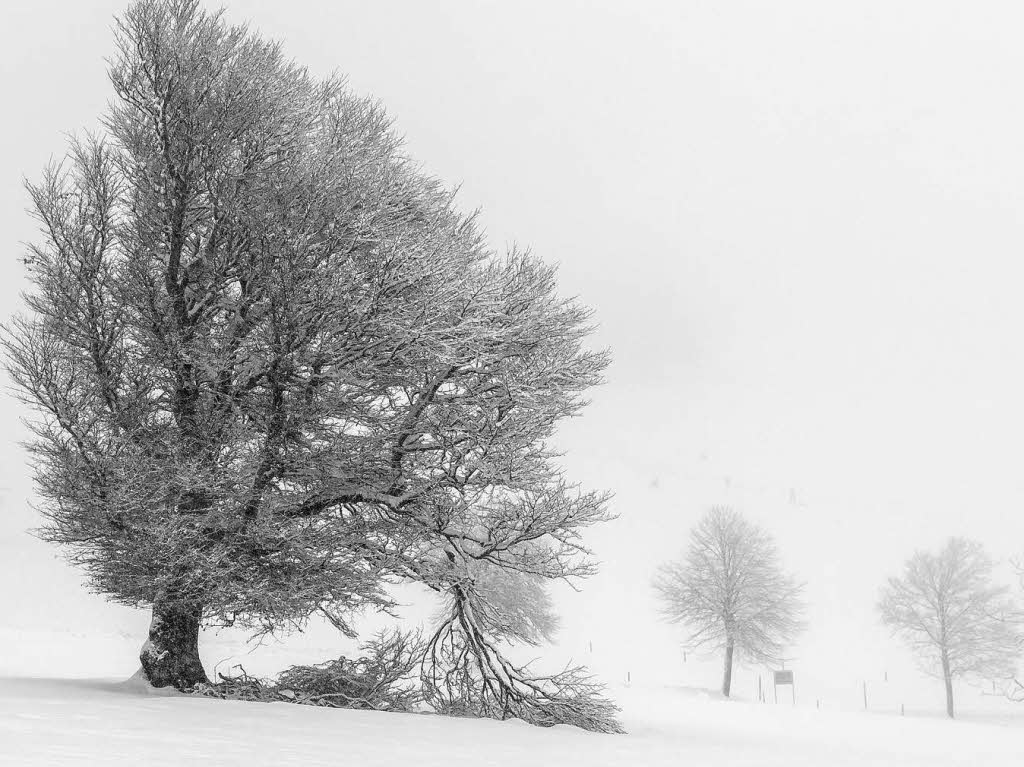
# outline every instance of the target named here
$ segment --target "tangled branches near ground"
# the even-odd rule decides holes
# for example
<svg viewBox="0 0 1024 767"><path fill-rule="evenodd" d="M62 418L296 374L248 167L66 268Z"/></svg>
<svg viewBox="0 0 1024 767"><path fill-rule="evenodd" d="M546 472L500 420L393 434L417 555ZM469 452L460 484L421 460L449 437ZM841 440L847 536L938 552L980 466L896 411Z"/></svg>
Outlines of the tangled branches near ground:
<svg viewBox="0 0 1024 767"><path fill-rule="evenodd" d="M452 612L428 641L418 632L393 631L382 633L360 647L367 654L355 659L342 658L311 666L294 666L281 673L276 682L249 676L240 666L238 676L220 674L220 682L194 686L193 694L224 699L264 702L289 702L308 705L401 712L414 711L421 702L442 715L502 719L517 718L538 726L566 724L601 733L624 733L616 717L619 708L603 697L604 686L594 681L579 666L551 675L535 675L509 661L476 625L467 601L454 601Z"/></svg>
<svg viewBox="0 0 1024 767"><path fill-rule="evenodd" d="M476 617L472 592L456 586L449 604L449 615L428 641L424 659L422 677L426 700L438 713L500 719L517 718L538 726L566 724L601 733L623 733L624 729L617 718L618 707L604 697L604 686L591 678L582 667L568 668L557 674L536 676L505 658L492 640L487 637Z"/></svg>
<svg viewBox="0 0 1024 767"><path fill-rule="evenodd" d="M416 671L422 657L423 640L418 633L393 631L379 634L359 648L368 654L355 659L341 658L312 666L293 666L282 673L276 683L251 677L241 667L239 676L221 675L219 683L198 685L193 691L197 694L226 699L269 702L285 701L308 705L404 712L412 711L424 698L416 680Z"/></svg>
<svg viewBox="0 0 1024 767"><path fill-rule="evenodd" d="M546 590L535 576L476 563L462 570L448 569L450 579L436 588L448 594L436 631L426 640L420 632L393 631L380 634L360 647L364 655L355 659L343 658L312 666L292 666L273 683L255 679L242 672L239 676L221 676L221 683L197 686L198 694L239 700L286 701L309 705L410 712L422 703L441 715L503 719L518 718L540 727L567 724L600 733L624 733L617 718L618 708L604 696L604 686L591 678L583 667L570 667L551 675L536 674L504 657L499 644L517 642L534 645L551 638L557 622Z"/></svg>
<svg viewBox="0 0 1024 767"><path fill-rule="evenodd" d="M360 647L370 655L351 660L343 658L312 666L293 666L279 676L279 686L294 693L296 702L324 706L409 712L424 698L416 683L414 670L422 657L422 641L419 633L394 632L382 633Z"/></svg>
<svg viewBox="0 0 1024 767"><path fill-rule="evenodd" d="M280 690L269 681L249 676L241 666L235 666L239 671L237 677L223 674L219 675L221 681L217 683L201 683L194 686L191 691L194 694L222 699L264 702L269 702L290 699L286 696L281 694Z"/></svg>

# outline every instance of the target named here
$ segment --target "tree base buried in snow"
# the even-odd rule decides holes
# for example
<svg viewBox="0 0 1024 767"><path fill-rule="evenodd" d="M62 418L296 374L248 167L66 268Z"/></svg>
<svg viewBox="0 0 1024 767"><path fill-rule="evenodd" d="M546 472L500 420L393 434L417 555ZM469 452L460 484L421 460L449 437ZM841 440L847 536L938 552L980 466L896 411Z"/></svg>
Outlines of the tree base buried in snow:
<svg viewBox="0 0 1024 767"><path fill-rule="evenodd" d="M418 632L383 632L361 646L364 655L353 660L343 657L320 664L293 666L282 672L276 681L249 676L240 665L237 675L220 674L217 683L201 683L192 688L192 694L224 699L263 702L286 702L317 706L399 712L433 712L441 715L502 719L517 718L537 726L571 725L601 733L625 732L616 717L619 708L603 697L604 687L587 676L583 668L571 668L550 676L531 676L494 651L485 659L477 659L471 651L457 656L435 653ZM496 670L501 679L489 672L482 677L480 668Z"/></svg>

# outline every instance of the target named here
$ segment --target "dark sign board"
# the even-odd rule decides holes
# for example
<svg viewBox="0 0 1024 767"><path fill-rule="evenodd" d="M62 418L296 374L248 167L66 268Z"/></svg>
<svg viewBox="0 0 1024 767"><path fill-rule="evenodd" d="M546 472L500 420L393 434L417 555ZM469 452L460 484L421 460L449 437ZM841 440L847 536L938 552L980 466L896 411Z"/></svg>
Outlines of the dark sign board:
<svg viewBox="0 0 1024 767"><path fill-rule="evenodd" d="M774 682L776 685L793 684L793 670L781 670L774 672Z"/></svg>

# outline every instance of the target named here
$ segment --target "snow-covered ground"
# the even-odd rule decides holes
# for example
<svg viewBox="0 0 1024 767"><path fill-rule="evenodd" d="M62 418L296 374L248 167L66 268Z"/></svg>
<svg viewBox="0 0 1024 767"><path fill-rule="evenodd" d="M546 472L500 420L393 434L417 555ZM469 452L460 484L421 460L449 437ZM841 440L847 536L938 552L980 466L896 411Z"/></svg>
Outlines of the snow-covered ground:
<svg viewBox="0 0 1024 767"><path fill-rule="evenodd" d="M132 664L138 638L128 631L118 635L85 635L0 629L0 765L339 765L443 765L450 767L497 765L597 765L724 767L755 765L814 767L853 765L1009 767L1024 764L1024 709L995 699L965 698L964 721L948 722L933 709L928 715L819 710L812 703L796 706L725 700L699 689L645 683L613 686L611 692L622 707L628 736L595 735L567 727L540 729L522 723L451 719L445 717L320 709L293 705L231 702L153 693L125 680L124 669ZM257 670L261 663L287 664L287 652L271 648L266 657L251 656ZM231 652L229 637L211 637L207 658ZM110 676L104 679L79 678L91 669Z"/></svg>

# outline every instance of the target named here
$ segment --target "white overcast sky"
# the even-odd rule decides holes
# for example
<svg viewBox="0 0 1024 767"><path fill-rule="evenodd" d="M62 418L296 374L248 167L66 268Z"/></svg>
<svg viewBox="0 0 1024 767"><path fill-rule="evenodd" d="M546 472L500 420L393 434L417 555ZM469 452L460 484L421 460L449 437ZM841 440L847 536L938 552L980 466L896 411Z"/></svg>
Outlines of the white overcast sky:
<svg viewBox="0 0 1024 767"><path fill-rule="evenodd" d="M566 642L603 641L623 657L651 642L652 656L667 664L674 634L658 625L648 584L654 565L683 549L685 532L710 502L731 503L776 533L788 564L808 582L811 629L794 653L812 675L849 665L856 677L889 652L897 664L903 652L876 624L872 610L880 582L917 547L934 547L953 533L977 537L1001 561L1024 552L1024 300L1024 45L1024 9L1015 3L875 2L474 2L230 1L230 19L250 21L316 72L345 71L355 91L372 93L388 107L418 161L461 191L466 209L479 207L496 248L515 241L560 264L562 288L594 307L600 329L595 343L610 346L616 360L589 410L562 433L570 472L591 486L612 488L620 519L590 538L607 567L567 606ZM21 183L63 152L65 132L94 127L110 94L103 58L111 53L111 18L122 1L16 0L4 5L0 36L3 119L0 123L0 296L7 314L24 284L18 259L33 232ZM0 402L0 484L5 488L0 531L0 621L57 622L61 610L74 610L83 623L114 619L26 529L34 524L16 402Z"/></svg>

